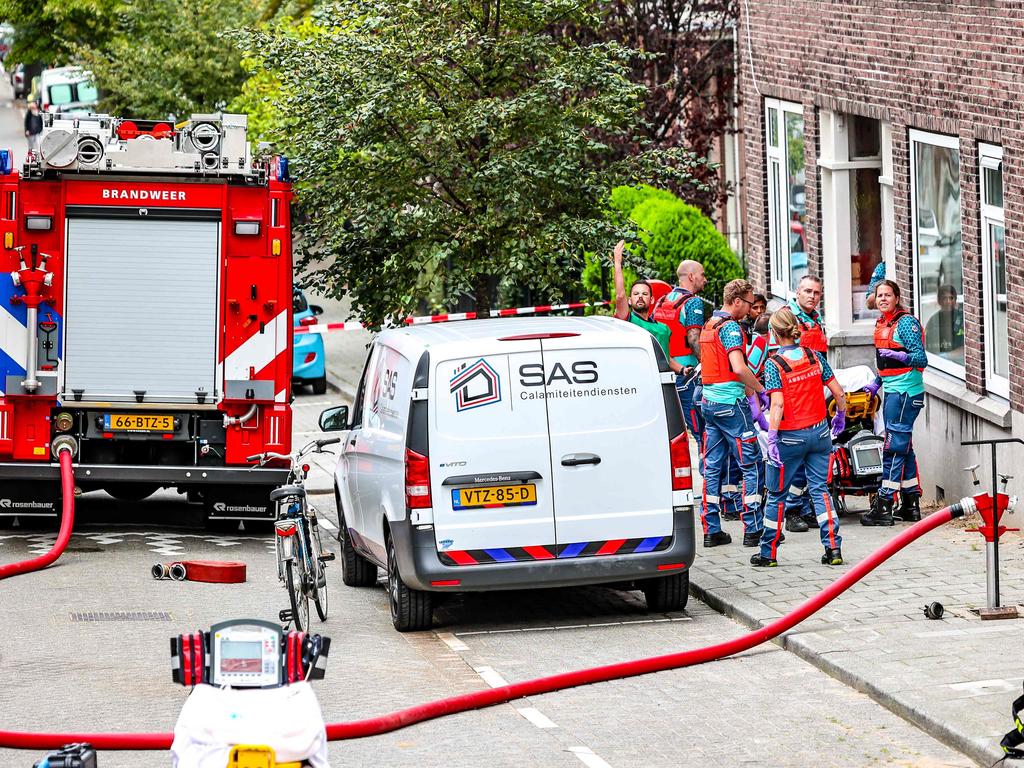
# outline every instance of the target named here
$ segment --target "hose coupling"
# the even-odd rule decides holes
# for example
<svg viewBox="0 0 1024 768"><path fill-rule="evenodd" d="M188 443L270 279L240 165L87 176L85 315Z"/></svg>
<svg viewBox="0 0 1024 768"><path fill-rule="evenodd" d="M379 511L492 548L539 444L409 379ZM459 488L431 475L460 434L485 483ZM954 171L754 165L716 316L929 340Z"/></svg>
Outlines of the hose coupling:
<svg viewBox="0 0 1024 768"><path fill-rule="evenodd" d="M62 434L54 438L51 444L51 451L54 458L59 459L61 452L65 451L69 451L73 459L77 456L79 447L78 442L72 435Z"/></svg>

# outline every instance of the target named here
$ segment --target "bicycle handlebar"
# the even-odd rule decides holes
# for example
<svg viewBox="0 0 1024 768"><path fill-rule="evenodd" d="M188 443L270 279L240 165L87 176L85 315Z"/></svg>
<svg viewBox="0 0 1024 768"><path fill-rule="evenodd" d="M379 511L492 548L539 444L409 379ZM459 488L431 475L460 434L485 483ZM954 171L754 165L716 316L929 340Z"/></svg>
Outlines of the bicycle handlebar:
<svg viewBox="0 0 1024 768"><path fill-rule="evenodd" d="M280 459L293 463L312 449L319 452L323 447L341 442L341 437L334 437L310 442L302 448L293 456L286 455L274 452L268 452L247 456L245 460L248 462L258 461L261 465L270 459Z"/></svg>

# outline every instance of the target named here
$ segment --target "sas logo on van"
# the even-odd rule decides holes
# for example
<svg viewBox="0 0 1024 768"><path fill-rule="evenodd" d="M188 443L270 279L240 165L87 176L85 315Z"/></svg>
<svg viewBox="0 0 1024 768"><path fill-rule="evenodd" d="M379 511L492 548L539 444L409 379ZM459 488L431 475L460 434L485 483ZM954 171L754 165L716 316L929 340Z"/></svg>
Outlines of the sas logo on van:
<svg viewBox="0 0 1024 768"><path fill-rule="evenodd" d="M481 358L474 363L461 365L456 370L450 382L450 392L455 395L456 407L458 412L497 403L502 400L500 378L498 374L485 359Z"/></svg>

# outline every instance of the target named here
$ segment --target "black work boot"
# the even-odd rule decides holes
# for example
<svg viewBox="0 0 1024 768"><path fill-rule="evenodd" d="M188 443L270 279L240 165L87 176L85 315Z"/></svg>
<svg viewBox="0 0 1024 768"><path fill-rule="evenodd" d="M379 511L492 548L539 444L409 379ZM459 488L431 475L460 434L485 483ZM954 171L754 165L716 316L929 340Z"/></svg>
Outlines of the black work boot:
<svg viewBox="0 0 1024 768"><path fill-rule="evenodd" d="M894 519L913 523L921 520L921 516L919 503L920 495L904 493L901 496L901 502L899 507L893 511L893 515Z"/></svg>
<svg viewBox="0 0 1024 768"><path fill-rule="evenodd" d="M792 513L786 515L785 530L789 532L806 532L810 529L808 525L799 514Z"/></svg>
<svg viewBox="0 0 1024 768"><path fill-rule="evenodd" d="M841 551L839 548L831 549L833 548L825 548L825 552L821 559L821 563L827 565L842 565L843 561Z"/></svg>
<svg viewBox="0 0 1024 768"><path fill-rule="evenodd" d="M762 531L758 531L754 532L744 532L743 543L743 547L750 547L759 546L762 535Z"/></svg>
<svg viewBox="0 0 1024 768"><path fill-rule="evenodd" d="M876 496L872 504L871 510L860 518L861 524L865 526L893 526L894 522L892 513L893 499L886 500Z"/></svg>
<svg viewBox="0 0 1024 768"><path fill-rule="evenodd" d="M721 513L721 519L728 521L737 521L741 518L739 512L729 509L724 509Z"/></svg>
<svg viewBox="0 0 1024 768"><path fill-rule="evenodd" d="M703 542L703 547L708 548L730 544L732 540L730 534L724 531L719 531L712 534L705 534Z"/></svg>
<svg viewBox="0 0 1024 768"><path fill-rule="evenodd" d="M750 557L750 564L756 567L777 567L777 559L767 558L763 557L760 553L756 553Z"/></svg>

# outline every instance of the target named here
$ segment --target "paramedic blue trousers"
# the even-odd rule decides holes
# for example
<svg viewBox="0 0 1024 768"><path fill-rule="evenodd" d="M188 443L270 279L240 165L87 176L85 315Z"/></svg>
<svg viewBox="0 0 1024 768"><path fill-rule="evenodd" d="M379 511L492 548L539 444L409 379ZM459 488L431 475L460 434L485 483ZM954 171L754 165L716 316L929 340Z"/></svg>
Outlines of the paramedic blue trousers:
<svg viewBox="0 0 1024 768"><path fill-rule="evenodd" d="M701 517L705 535L721 531L721 485L727 457L733 459L739 466L742 478L741 484L742 502L740 513L745 533L760 532L762 528L761 489L763 468L762 457L750 411L745 399L732 403L717 403L705 400L702 405L705 427L703 452L704 456L704 492Z"/></svg>
<svg viewBox="0 0 1024 768"><path fill-rule="evenodd" d="M919 496L921 492L918 476L918 467L912 441L914 423L924 405L924 394L888 393L884 395L883 410L886 434L883 450L883 466L881 487L879 491L879 497L886 500L891 500L897 491Z"/></svg>
<svg viewBox="0 0 1024 768"><path fill-rule="evenodd" d="M788 480L789 484L785 505L786 517L794 516L803 518L810 524L814 515L807 493L807 480L804 468L800 467Z"/></svg>
<svg viewBox="0 0 1024 768"><path fill-rule="evenodd" d="M778 443L782 467L777 467L769 462L767 466L767 489L768 495L764 518L764 530L761 540L760 553L763 558L776 559L785 515L785 503L790 483L789 477L801 468L805 470L807 481L807 491L820 531L822 545L829 549L839 549L841 545L838 517L835 513L828 486L828 476L832 446L829 423L827 419L809 428L780 431Z"/></svg>

